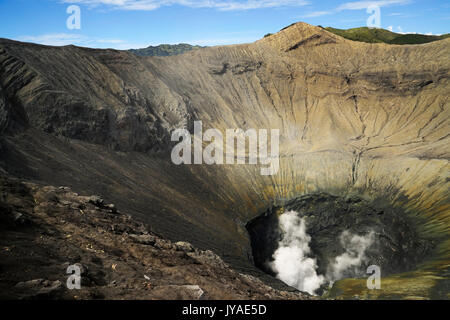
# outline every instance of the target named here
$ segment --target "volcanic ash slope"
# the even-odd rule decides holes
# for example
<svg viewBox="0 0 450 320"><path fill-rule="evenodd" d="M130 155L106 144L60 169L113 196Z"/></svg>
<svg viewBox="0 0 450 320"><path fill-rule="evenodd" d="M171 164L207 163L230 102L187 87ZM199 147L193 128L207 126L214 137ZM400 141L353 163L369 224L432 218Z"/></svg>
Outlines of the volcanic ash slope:
<svg viewBox="0 0 450 320"><path fill-rule="evenodd" d="M0 94L1 170L18 177L40 181L53 185L66 185L83 194L99 194L125 211L150 222L155 231L173 240L187 240L200 248L213 250L236 268L262 276L251 264L251 250L244 224L275 203L279 204L305 194L321 192L337 195L358 194L371 199L383 198L394 206L400 206L419 222L421 235L435 240L438 244L432 257L414 272L385 279L391 285L377 293L381 297L424 297L448 295L448 272L450 260L450 215L449 194L450 118L449 101L450 39L422 45L393 45L360 43L344 39L320 28L298 23L252 44L206 48L171 57L139 57L123 51L89 49L70 46L58 48L0 40ZM203 120L204 130L215 127L223 132L229 128L280 129L280 171L274 176L261 176L259 166L244 165L216 166L174 166L170 160L170 132L178 127L192 129L194 120ZM344 295L365 295L362 281L345 284L340 292Z"/></svg>

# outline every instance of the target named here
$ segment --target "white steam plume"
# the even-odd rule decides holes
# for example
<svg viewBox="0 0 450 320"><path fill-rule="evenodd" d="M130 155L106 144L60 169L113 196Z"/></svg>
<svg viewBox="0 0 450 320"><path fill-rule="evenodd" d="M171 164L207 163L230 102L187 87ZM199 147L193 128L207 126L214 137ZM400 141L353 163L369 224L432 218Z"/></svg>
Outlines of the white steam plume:
<svg viewBox="0 0 450 320"><path fill-rule="evenodd" d="M338 280L344 277L346 271L353 267L355 273L357 273L361 265L366 259L365 252L373 243L375 239L374 232L372 231L364 236L360 236L352 234L346 230L341 234L340 239L341 244L345 251L344 253L336 257L334 261L331 265L328 273L327 278L333 281Z"/></svg>
<svg viewBox="0 0 450 320"><path fill-rule="evenodd" d="M364 236L355 235L346 230L340 236L340 242L345 251L344 253L336 257L329 267L326 277L322 275L317 274L317 262L315 258L308 257L311 253L310 244L311 238L306 231L306 223L305 218L300 218L296 211L290 211L281 215L279 219L279 226L281 234L281 238L278 248L273 255L273 260L269 265L276 274L277 278L301 291L313 294L326 282L332 283L346 276L346 272L351 271L350 276L358 273L360 267L367 258L365 254L366 250L374 243L375 236L373 231Z"/></svg>
<svg viewBox="0 0 450 320"><path fill-rule="evenodd" d="M307 256L311 251L309 245L311 238L306 232L306 225L305 220L298 217L298 213L294 211L290 211L281 215L279 221L280 230L282 233L282 238L277 249L273 255L274 261L270 263L272 270L277 273L277 278L290 285L302 291L312 294L325 282L325 278L316 272L317 266L316 260Z"/></svg>

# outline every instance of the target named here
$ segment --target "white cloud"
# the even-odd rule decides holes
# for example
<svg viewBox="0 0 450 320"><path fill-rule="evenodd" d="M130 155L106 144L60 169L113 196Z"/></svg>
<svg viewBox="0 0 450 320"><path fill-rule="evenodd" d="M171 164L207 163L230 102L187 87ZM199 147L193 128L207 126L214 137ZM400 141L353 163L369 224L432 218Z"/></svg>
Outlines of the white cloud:
<svg viewBox="0 0 450 320"><path fill-rule="evenodd" d="M302 16L304 18L311 18L318 17L331 14L333 12L329 11L313 11L315 12L311 12Z"/></svg>
<svg viewBox="0 0 450 320"><path fill-rule="evenodd" d="M61 46L72 45L95 48L109 48L121 50L145 48L151 45L157 45L159 44L139 43L132 43L119 39L104 39L85 36L81 34L53 33L55 34L45 34L34 36L21 36L16 39L19 41L29 42L52 46ZM234 36L230 34L230 37L197 39L178 41L180 42L171 42L167 44L188 43L192 45L210 46L235 44L252 42L260 38L259 36Z"/></svg>
<svg viewBox="0 0 450 320"><path fill-rule="evenodd" d="M46 45L57 46L61 46L79 43L83 42L87 39L84 36L76 34L57 33L53 34L47 34L35 36L22 36L17 39L20 41L30 42L37 43Z"/></svg>
<svg viewBox="0 0 450 320"><path fill-rule="evenodd" d="M398 26L397 29L398 30L397 33L402 34L422 34L424 33L414 32L408 32L404 31L402 27L400 26ZM429 33L425 33L425 35L430 35L439 36L443 34L434 34L431 32L427 32Z"/></svg>
<svg viewBox="0 0 450 320"><path fill-rule="evenodd" d="M358 1L348 2L344 3L332 10L328 11L319 11L311 12L301 17L306 18L310 18L333 14L343 11L348 10L364 10L372 6L385 7L397 5L404 5L408 4L412 2L412 0L378 0L374 1Z"/></svg>
<svg viewBox="0 0 450 320"><path fill-rule="evenodd" d="M366 22L366 19L362 18L356 18L354 19L340 19L339 22L344 23L349 23L362 22Z"/></svg>
<svg viewBox="0 0 450 320"><path fill-rule="evenodd" d="M407 13L396 12L388 14L388 16L402 18L412 18L418 16L415 14Z"/></svg>
<svg viewBox="0 0 450 320"><path fill-rule="evenodd" d="M79 34L54 33L52 34L46 34L34 36L21 36L17 38L17 40L27 42L31 42L45 45L54 46L59 46L74 45L87 47L104 48L112 48L121 50L126 49L147 47L149 44L139 44L129 43L123 40L119 39L107 39L95 38L86 36Z"/></svg>
<svg viewBox="0 0 450 320"><path fill-rule="evenodd" d="M394 5L403 5L408 4L412 2L411 0L379 0L377 1L357 1L344 3L338 7L337 7L336 11L349 10L363 10L368 8L372 6L385 7L391 6Z"/></svg>
<svg viewBox="0 0 450 320"><path fill-rule="evenodd" d="M194 8L213 8L222 11L228 11L247 10L265 8L285 7L290 6L295 7L307 5L309 2L305 0L247 0L243 1L231 0L152 0L62 0L63 3L82 4L92 6L101 6L99 5L109 6L116 9L127 10L154 10L164 6L179 5Z"/></svg>

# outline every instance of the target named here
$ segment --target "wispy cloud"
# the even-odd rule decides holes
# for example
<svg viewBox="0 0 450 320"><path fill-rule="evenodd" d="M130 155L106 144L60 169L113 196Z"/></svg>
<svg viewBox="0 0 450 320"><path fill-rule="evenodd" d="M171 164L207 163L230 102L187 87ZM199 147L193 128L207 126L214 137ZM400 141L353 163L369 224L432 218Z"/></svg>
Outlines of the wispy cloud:
<svg viewBox="0 0 450 320"><path fill-rule="evenodd" d="M393 26L389 26L387 29L390 31L394 31L397 33L402 34L422 34L424 33L404 31L402 27L401 26L397 26L396 32ZM428 32L423 34L433 36L439 36L443 34L433 34L432 32Z"/></svg>
<svg viewBox="0 0 450 320"><path fill-rule="evenodd" d="M340 19L339 22L344 23L349 23L362 22L366 22L366 19L362 18L356 18L354 19Z"/></svg>
<svg viewBox="0 0 450 320"><path fill-rule="evenodd" d="M89 47L106 48L122 49L141 48L148 46L148 44L135 44L119 39L106 39L90 37L80 34L53 33L51 34L45 34L34 36L21 36L17 38L17 40L27 42L31 42L45 45L54 46L58 46L73 45Z"/></svg>
<svg viewBox="0 0 450 320"><path fill-rule="evenodd" d="M333 12L331 11L316 11L305 14L301 17L306 18L311 18L318 17L331 14Z"/></svg>
<svg viewBox="0 0 450 320"><path fill-rule="evenodd" d="M408 4L412 2L412 0L376 0L374 1L358 1L346 2L340 5L334 9L329 11L317 11L305 14L301 17L306 18L311 18L338 13L347 10L364 10L372 6L385 7L399 5L404 5Z"/></svg>
<svg viewBox="0 0 450 320"><path fill-rule="evenodd" d="M250 43L255 41L259 39L263 36L264 32L260 30L251 30L228 32L223 32L217 33L211 37L206 37L182 39L181 43L188 43L194 45L207 46L228 45L235 44Z"/></svg>
<svg viewBox="0 0 450 320"><path fill-rule="evenodd" d="M310 3L305 0L247 0L243 1L231 0L62 0L63 3L82 4L92 6L108 6L115 9L128 10L137 10L148 11L157 9L166 6L179 5L194 8L213 8L222 11L230 11L247 10L265 8L285 7L290 6L295 7L308 5Z"/></svg>
<svg viewBox="0 0 450 320"><path fill-rule="evenodd" d="M403 5L408 4L412 2L412 0L378 0L376 1L361 1L347 2L342 4L338 7L336 9L337 11L350 10L363 10L368 8L372 6L385 7L396 5Z"/></svg>
<svg viewBox="0 0 450 320"><path fill-rule="evenodd" d="M150 45L156 45L158 44L131 43L121 39L106 39L90 37L80 34L53 33L51 34L45 34L34 36L21 36L16 39L19 41L30 42L52 46L58 46L75 45L84 47L103 48L111 48L120 50L144 48ZM167 44L186 43L194 45L209 46L248 43L252 42L260 38L259 36L231 34L226 35L222 35L223 37L199 39L185 40L177 42L170 42Z"/></svg>
<svg viewBox="0 0 450 320"><path fill-rule="evenodd" d="M31 42L47 45L56 46L63 46L65 45L81 43L87 39L84 36L76 34L55 33L53 34L46 34L35 36L21 36L17 39L20 41Z"/></svg>
<svg viewBox="0 0 450 320"><path fill-rule="evenodd" d="M390 13L387 15L391 17L402 18L410 18L417 17L417 15L415 14L405 13L397 12L393 12L395 13Z"/></svg>

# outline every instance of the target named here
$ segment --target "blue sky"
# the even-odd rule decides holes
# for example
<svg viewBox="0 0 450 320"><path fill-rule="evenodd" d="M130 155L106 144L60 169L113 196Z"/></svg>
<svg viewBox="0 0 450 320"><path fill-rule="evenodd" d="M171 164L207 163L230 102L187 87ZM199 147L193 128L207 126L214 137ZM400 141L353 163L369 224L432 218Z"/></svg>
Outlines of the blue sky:
<svg viewBox="0 0 450 320"><path fill-rule="evenodd" d="M415 32L427 34L450 33L450 0L379 0L375 1L291 0L96 0L0 0L0 37L52 45L63 45L72 44L89 47L126 49L131 48L138 48L165 43L188 43L208 46L251 42L263 37L267 33L273 33L294 22L303 21L314 25L331 26L339 28L348 28L364 26L371 13L367 13L367 8L371 5L376 5L380 8L382 28L391 29L395 32ZM80 7L81 29L68 29L66 22L70 16L67 12L67 8L72 5Z"/></svg>

